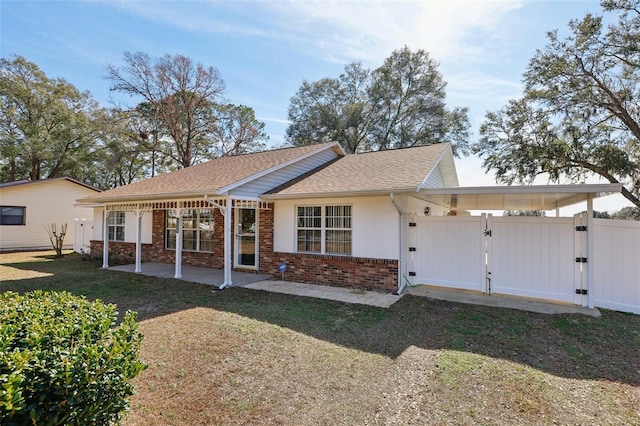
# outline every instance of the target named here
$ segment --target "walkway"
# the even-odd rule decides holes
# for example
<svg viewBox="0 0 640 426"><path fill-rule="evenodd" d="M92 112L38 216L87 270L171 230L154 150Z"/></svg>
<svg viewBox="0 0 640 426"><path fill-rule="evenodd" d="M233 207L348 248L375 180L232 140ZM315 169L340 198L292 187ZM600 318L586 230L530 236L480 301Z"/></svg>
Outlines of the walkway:
<svg viewBox="0 0 640 426"><path fill-rule="evenodd" d="M591 309L569 304L560 304L522 298L518 298L500 295L488 295L476 292L425 286L407 287L401 295L319 285L297 283L271 279L271 275L232 271L232 281L234 287L245 287L251 289L338 301L387 308L391 306L406 294L460 303L475 304L550 314L569 314L578 313L598 317L601 313L596 309ZM192 282L210 285L219 286L224 282L223 270L188 266L182 265L182 280ZM142 263L142 275L169 278L173 278L175 271L174 264L152 263ZM134 265L111 266L109 270L123 271L134 273Z"/></svg>

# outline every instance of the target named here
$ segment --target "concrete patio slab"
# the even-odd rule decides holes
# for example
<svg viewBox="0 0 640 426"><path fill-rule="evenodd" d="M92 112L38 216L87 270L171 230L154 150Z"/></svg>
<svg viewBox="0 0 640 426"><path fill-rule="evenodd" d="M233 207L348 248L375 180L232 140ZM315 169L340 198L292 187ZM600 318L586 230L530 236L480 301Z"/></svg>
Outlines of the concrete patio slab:
<svg viewBox="0 0 640 426"><path fill-rule="evenodd" d="M543 301L497 294L489 294L479 292L441 288L433 286L420 285L413 287L407 287L403 293L424 297L461 303L473 304L514 309L547 314L572 314L577 313L597 317L601 315L597 309L568 304L554 303Z"/></svg>
<svg viewBox="0 0 640 426"><path fill-rule="evenodd" d="M385 308L389 307L399 300L402 296L384 293L326 286L274 280L254 282L245 286L247 288L272 292L296 295L301 296L318 298L357 304L361 304Z"/></svg>
<svg viewBox="0 0 640 426"><path fill-rule="evenodd" d="M182 268L182 280L197 283L211 285L218 287L224 283L224 270L183 265ZM175 272L175 266L172 264L150 262L142 264L142 272L139 274L150 276L165 278L174 278ZM233 286L244 286L250 283L258 281L262 281L270 278L270 275L247 272L232 271L232 280ZM120 265L109 267L109 270L121 271L134 273L135 269L135 265Z"/></svg>

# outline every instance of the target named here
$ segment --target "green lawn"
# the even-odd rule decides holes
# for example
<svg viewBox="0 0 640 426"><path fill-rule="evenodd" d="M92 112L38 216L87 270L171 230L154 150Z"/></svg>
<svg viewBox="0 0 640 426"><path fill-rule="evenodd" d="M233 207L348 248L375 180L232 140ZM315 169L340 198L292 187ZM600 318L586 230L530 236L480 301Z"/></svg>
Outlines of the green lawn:
<svg viewBox="0 0 640 426"><path fill-rule="evenodd" d="M385 309L235 288L215 292L208 286L104 270L96 263L74 254L53 261L48 253L0 254L0 289L24 292L35 289L64 290L116 304L121 312L136 309L144 336L142 358L150 367L135 380L137 390L126 425L265 424L307 425L328 424L612 424L640 424L640 316L604 310L600 318L577 315L549 315L432 300L407 295L389 309Z"/></svg>

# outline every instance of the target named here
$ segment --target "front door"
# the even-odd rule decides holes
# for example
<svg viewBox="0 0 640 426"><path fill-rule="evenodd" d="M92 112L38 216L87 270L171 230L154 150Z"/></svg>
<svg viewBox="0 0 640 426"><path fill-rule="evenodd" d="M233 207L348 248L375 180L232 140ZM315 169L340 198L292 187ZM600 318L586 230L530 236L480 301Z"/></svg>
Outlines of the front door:
<svg viewBox="0 0 640 426"><path fill-rule="evenodd" d="M237 252L236 265L238 266L255 268L257 265L257 241L256 237L257 233L257 209L237 209L236 230Z"/></svg>

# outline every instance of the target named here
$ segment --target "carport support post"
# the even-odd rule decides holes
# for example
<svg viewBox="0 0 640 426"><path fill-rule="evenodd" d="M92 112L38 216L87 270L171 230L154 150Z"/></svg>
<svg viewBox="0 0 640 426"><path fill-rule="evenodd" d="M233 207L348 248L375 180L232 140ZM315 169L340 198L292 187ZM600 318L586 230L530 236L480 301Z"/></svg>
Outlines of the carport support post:
<svg viewBox="0 0 640 426"><path fill-rule="evenodd" d="M594 307L592 302L593 298L591 292L592 286L591 286L593 274L593 260L592 256L593 250L593 231L594 227L593 210L593 199L590 194L587 199L587 268L586 287L588 291L587 298L587 305L590 309Z"/></svg>
<svg viewBox="0 0 640 426"><path fill-rule="evenodd" d="M110 212L106 209L106 205L103 217L103 263L102 268L105 269L109 268L108 256L109 252L109 241L108 224L108 220Z"/></svg>
<svg viewBox="0 0 640 426"><path fill-rule="evenodd" d="M135 213L136 219L136 223L137 227L136 230L136 248L135 271L137 273L142 273L141 262L142 250L141 245L142 223L142 217L145 211L141 210L137 210Z"/></svg>

